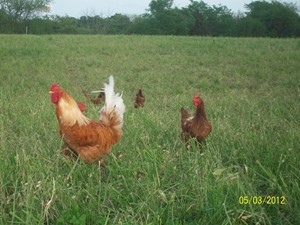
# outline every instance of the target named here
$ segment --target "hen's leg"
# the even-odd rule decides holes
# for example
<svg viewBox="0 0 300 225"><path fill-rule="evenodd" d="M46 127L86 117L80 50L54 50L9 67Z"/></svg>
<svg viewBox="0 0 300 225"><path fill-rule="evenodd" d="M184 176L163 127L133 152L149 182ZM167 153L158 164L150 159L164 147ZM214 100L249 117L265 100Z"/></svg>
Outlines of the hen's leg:
<svg viewBox="0 0 300 225"><path fill-rule="evenodd" d="M181 132L181 139L186 143L187 143L189 139L189 135L190 136L188 132L183 132L185 131Z"/></svg>

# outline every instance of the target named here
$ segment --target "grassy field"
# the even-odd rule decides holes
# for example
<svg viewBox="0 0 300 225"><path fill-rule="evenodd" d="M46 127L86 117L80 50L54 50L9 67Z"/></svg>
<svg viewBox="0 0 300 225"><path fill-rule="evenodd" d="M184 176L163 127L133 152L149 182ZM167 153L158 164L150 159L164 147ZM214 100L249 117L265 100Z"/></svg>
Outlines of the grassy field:
<svg viewBox="0 0 300 225"><path fill-rule="evenodd" d="M300 39L279 39L135 36L33 36L0 35L0 108L0 224L198 224L296 224L300 219L300 171L299 167L300 101ZM48 92L51 85L56 81L77 100L85 101L81 89L91 90L100 89L110 74L114 74L117 92L123 92L126 109L122 140L112 148L105 169L78 161L74 164L63 157L60 151L61 142L58 132L58 125ZM191 142L192 148L187 150L180 139L180 109L183 105L193 112L192 99L195 92L199 92L205 103L207 116L213 125L213 131L207 140L207 144L201 151ZM133 102L138 87L142 87L146 97L145 108L138 110L133 108ZM86 115L92 118L98 118L98 108L88 102Z"/></svg>

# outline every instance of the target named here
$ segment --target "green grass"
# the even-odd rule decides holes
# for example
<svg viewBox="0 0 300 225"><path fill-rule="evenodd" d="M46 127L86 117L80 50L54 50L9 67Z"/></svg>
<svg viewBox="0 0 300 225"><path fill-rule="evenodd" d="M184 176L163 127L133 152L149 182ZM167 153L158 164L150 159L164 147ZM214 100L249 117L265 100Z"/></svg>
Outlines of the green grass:
<svg viewBox="0 0 300 225"><path fill-rule="evenodd" d="M299 153L300 116L299 109L300 75L300 39L279 39L135 36L34 36L0 35L0 42L0 105L1 109L0 118L0 224L295 224L300 220ZM74 164L63 157L60 151L61 141L59 137L57 122L48 92L50 85L57 82L77 100L85 100L80 89L94 90L101 87L111 73L115 76L116 91L123 92L127 110L124 116L123 139L111 149L107 161L107 168L103 169L79 161ZM205 102L207 115L213 126L213 131L207 140L207 144L202 151L193 145L188 151L180 139L180 108L183 106L194 112L191 102L195 92L199 92ZM239 196L285 196L285 204L239 204ZM138 87L142 87L146 97L145 108L139 110L133 109L133 101ZM87 116L97 119L97 108L88 102Z"/></svg>

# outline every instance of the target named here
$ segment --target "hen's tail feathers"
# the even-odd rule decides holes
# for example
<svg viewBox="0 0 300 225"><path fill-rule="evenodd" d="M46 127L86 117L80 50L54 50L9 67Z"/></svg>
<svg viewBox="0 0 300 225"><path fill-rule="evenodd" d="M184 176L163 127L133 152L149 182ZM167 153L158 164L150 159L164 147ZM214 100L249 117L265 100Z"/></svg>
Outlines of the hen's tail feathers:
<svg viewBox="0 0 300 225"><path fill-rule="evenodd" d="M123 102L122 95L123 94L115 93L114 90L114 80L113 76L109 76L109 83L104 85L105 98L105 102L104 106L100 109L100 119L107 125L112 126L118 128L122 128L123 122L123 115L125 111L125 106Z"/></svg>

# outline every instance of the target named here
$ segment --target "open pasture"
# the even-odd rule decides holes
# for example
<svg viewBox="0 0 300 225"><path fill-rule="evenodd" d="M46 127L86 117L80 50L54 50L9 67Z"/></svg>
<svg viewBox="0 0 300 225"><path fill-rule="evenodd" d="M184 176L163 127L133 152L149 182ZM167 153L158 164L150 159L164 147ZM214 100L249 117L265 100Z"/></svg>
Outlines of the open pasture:
<svg viewBox="0 0 300 225"><path fill-rule="evenodd" d="M296 224L300 219L299 155L300 110L300 39L186 37L160 36L42 36L0 35L0 109L0 224ZM61 142L58 132L58 125L48 92L51 85L57 82L77 100L87 102L86 116L98 119L98 108L85 100L81 90L99 90L110 74L115 75L115 92L122 92L126 106L122 140L110 150L105 169L78 161L74 164L63 157L60 151ZM187 150L180 139L180 107L185 106L193 113L192 99L195 92L199 92L205 103L207 117L212 123L213 131L207 140L207 144L201 151L191 142L191 148ZM132 106L138 87L142 87L146 100L144 109L136 109Z"/></svg>

